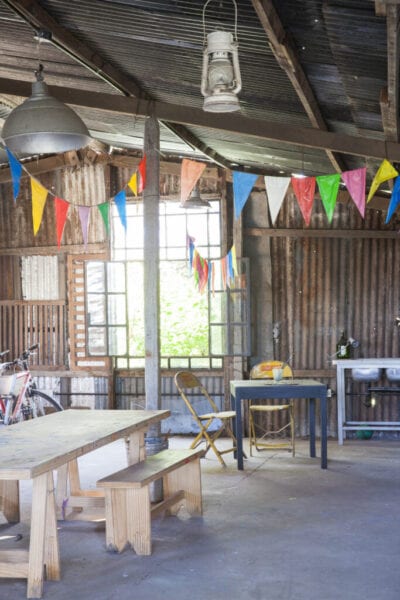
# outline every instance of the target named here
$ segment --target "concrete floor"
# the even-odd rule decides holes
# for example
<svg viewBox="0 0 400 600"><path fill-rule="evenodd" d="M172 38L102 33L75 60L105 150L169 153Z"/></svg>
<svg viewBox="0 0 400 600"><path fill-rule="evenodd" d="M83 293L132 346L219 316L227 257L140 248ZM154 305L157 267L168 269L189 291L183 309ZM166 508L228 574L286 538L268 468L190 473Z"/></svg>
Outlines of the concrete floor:
<svg viewBox="0 0 400 600"><path fill-rule="evenodd" d="M58 600L202 600L206 598L213 600L400 600L400 512L400 443L396 441L347 441L341 448L332 440L328 448L328 470L321 470L319 459L309 459L307 442L300 440L294 460L286 451L267 451L245 461L245 471L237 471L231 454L226 455L229 467L223 470L210 452L202 462L204 513L203 518L191 518L182 510L178 517L157 518L153 523L153 555L141 558L128 549L120 555L105 552L104 523L59 522L62 577L60 582L45 581L43 598ZM80 459L81 478L84 486L93 488L98 478L125 465L124 443L116 442ZM29 481L22 484L22 523L13 527L0 525L0 536L20 531L24 535L20 542L0 541L1 548L27 544L30 492ZM26 581L1 579L0 599L26 598ZM188 439L171 438L170 447L188 446Z"/></svg>

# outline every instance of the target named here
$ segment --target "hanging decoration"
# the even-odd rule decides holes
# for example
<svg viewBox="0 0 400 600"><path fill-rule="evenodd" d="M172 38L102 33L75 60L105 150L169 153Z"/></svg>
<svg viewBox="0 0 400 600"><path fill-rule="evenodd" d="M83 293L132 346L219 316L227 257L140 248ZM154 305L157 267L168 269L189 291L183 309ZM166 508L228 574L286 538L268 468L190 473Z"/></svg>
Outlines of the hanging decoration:
<svg viewBox="0 0 400 600"><path fill-rule="evenodd" d="M90 216L90 207L88 206L78 206L78 210L81 226L83 239L85 248L86 248L88 241L89 222Z"/></svg>
<svg viewBox="0 0 400 600"><path fill-rule="evenodd" d="M219 264L221 273L221 281L222 289L226 290L227 287L231 287L232 283L238 274L237 262L235 246L232 247L228 254L220 259L207 260L203 258L195 247L194 238L187 233L187 246L189 253L189 273L193 275L196 287L200 293L204 293L208 285L214 294L215 288L215 275L217 263Z"/></svg>
<svg viewBox="0 0 400 600"><path fill-rule="evenodd" d="M61 245L61 240L70 204L66 201L60 198L56 197L54 199L55 217L56 223L57 243L59 249Z"/></svg>
<svg viewBox="0 0 400 600"><path fill-rule="evenodd" d="M384 159L381 164L372 182L370 190L367 199L367 203L371 200L376 191L380 185L382 183L390 179L396 178L399 174L397 171L390 163L387 159Z"/></svg>
<svg viewBox="0 0 400 600"><path fill-rule="evenodd" d="M346 186L348 191L359 211L362 218L364 219L366 202L365 198L366 184L366 176L367 168L361 168L341 173L341 177Z"/></svg>
<svg viewBox="0 0 400 600"><path fill-rule="evenodd" d="M139 183L138 192L140 195L142 193L146 186L146 155L144 155L138 166L138 170L140 175Z"/></svg>
<svg viewBox="0 0 400 600"><path fill-rule="evenodd" d="M254 184L258 177L258 175L243 172L233 171L233 188L234 198L235 218L238 219L252 189Z"/></svg>
<svg viewBox="0 0 400 600"><path fill-rule="evenodd" d="M340 174L332 174L334 175L317 176L316 179L324 208L328 218L328 222L331 223L337 199L340 181Z"/></svg>
<svg viewBox="0 0 400 600"><path fill-rule="evenodd" d="M276 220L286 194L290 181L290 177L285 177L265 176L264 178L269 210L272 224L275 225Z"/></svg>
<svg viewBox="0 0 400 600"><path fill-rule="evenodd" d="M36 236L41 224L44 208L46 201L48 193L47 189L42 186L37 180L31 178L31 184L32 206L32 213L33 227L34 235Z"/></svg>
<svg viewBox="0 0 400 600"><path fill-rule="evenodd" d="M206 164L200 162L187 159L183 159L181 166L181 204L184 204L189 197L197 182L206 168Z"/></svg>
<svg viewBox="0 0 400 600"><path fill-rule="evenodd" d="M103 203L102 203L97 206L102 218L108 235L109 231L109 206L110 206L109 202L105 202Z"/></svg>
<svg viewBox="0 0 400 600"><path fill-rule="evenodd" d="M122 224L126 231L127 227L126 208L126 194L124 190L122 190L114 197L114 201L117 206L118 213Z"/></svg>
<svg viewBox="0 0 400 600"><path fill-rule="evenodd" d="M386 217L385 224L388 224L400 202L400 175L395 180L388 209L388 212Z"/></svg>
<svg viewBox="0 0 400 600"><path fill-rule="evenodd" d="M135 172L131 177L127 184L135 196L139 195L138 194L137 177L137 173Z"/></svg>
<svg viewBox="0 0 400 600"><path fill-rule="evenodd" d="M316 181L316 177L292 177L291 180L292 187L298 203L302 214L307 226L309 226L311 219L311 215L314 198Z"/></svg>
<svg viewBox="0 0 400 600"><path fill-rule="evenodd" d="M22 167L21 163L17 160L7 147L6 150L10 167L11 174L13 185L13 191L14 201L16 201L19 193L20 187L20 182L22 171Z"/></svg>

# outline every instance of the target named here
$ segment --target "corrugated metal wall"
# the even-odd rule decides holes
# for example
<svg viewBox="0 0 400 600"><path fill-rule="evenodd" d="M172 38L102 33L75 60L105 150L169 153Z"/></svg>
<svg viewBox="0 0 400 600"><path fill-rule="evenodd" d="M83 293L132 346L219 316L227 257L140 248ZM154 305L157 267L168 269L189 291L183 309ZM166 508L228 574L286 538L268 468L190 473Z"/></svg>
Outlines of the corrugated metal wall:
<svg viewBox="0 0 400 600"><path fill-rule="evenodd" d="M262 327L253 326L253 355L257 357L288 359L295 370L308 371L319 371L329 377L317 377L336 389L335 370L332 366L332 360L342 328L361 343L353 357L386 357L399 356L400 344L400 332L395 321L400 309L400 237L395 234L397 222L384 226L385 212L367 209L365 219L361 218L352 202L337 203L332 226L328 222L320 201L315 199L310 228L306 228L293 195L289 194L278 217L276 229L286 229L286 235L268 235L269 226L265 194L253 194L246 216L246 228L264 227L268 229L254 238L254 233L246 238L244 254L251 257L253 313L263 323ZM348 380L347 386L349 410L361 420L399 420L399 396L380 396L375 409L364 407L359 384ZM307 405L297 402L297 434L307 434ZM329 435L336 435L337 430L335 395L329 409Z"/></svg>

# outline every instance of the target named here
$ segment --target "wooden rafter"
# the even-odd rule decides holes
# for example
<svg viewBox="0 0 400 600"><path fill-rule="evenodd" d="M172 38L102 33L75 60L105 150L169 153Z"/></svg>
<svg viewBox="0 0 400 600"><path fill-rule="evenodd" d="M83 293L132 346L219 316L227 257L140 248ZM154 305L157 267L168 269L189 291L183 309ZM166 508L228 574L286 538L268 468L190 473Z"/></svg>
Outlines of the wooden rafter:
<svg viewBox="0 0 400 600"><path fill-rule="evenodd" d="M399 5L386 3L384 5L384 12L386 16L387 30L387 86L381 90L380 101L383 127L386 139L393 141L399 141L399 121L398 117L399 105L399 32L400 10ZM376 4L376 10L377 14L382 14L382 1Z"/></svg>
<svg viewBox="0 0 400 600"><path fill-rule="evenodd" d="M326 131L328 129L319 107L318 102L312 89L298 57L297 51L288 36L277 13L272 0L252 0L252 4L265 31L269 40L269 44L274 55L281 68L285 71L295 90L308 116L313 127ZM329 150L326 150L326 154L337 172L347 170L342 159Z"/></svg>
<svg viewBox="0 0 400 600"><path fill-rule="evenodd" d="M141 98L151 101L151 97L137 84L133 78L129 77L106 61L101 55L74 36L70 31L58 24L56 20L35 0L3 0L9 7L34 28L48 31L51 35L51 41L54 45L85 66L112 86L126 96ZM229 163L225 158L209 148L196 137L182 126L171 128L168 122L163 122L164 126L171 129L181 140L200 151L214 162L229 169Z"/></svg>

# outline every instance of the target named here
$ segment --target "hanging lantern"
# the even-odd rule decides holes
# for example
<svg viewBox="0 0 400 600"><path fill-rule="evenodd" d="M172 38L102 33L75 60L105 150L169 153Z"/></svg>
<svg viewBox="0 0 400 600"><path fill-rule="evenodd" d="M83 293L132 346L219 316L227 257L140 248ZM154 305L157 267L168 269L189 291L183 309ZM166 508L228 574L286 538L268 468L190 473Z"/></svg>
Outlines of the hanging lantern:
<svg viewBox="0 0 400 600"><path fill-rule="evenodd" d="M209 33L206 37L205 11L210 0L206 1L203 10L203 19L204 41L203 63L201 87L201 92L204 98L203 110L209 112L232 112L241 110L237 96L242 87L238 55L237 26L237 6L235 0L232 0L235 8L235 15L234 34L219 30Z"/></svg>

